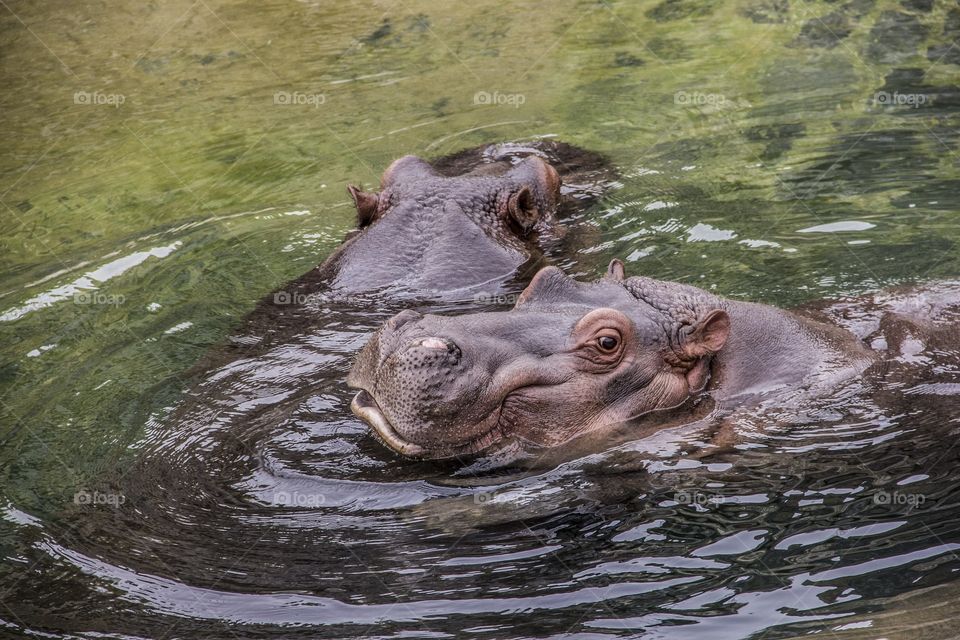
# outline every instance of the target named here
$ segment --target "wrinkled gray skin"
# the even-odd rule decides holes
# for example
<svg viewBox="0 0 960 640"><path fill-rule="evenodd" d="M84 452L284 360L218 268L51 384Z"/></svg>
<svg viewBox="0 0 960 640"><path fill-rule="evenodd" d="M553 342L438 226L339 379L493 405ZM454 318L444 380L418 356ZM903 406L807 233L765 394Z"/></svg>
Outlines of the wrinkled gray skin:
<svg viewBox="0 0 960 640"><path fill-rule="evenodd" d="M684 405L691 398L705 393L724 406L736 406L787 393L817 394L865 371L878 357L860 338L834 325L826 315L794 313L767 306L724 299L694 287L640 277L625 278L622 263L613 261L605 278L593 284L574 281L553 266L540 270L511 311L447 317L404 311L387 322L364 347L347 381L359 390L352 407L394 451L420 458L458 457L484 451L507 439L537 448L556 446L614 424Z"/></svg>
<svg viewBox="0 0 960 640"><path fill-rule="evenodd" d="M561 180L556 170L538 156L529 155L512 166L503 162L483 165L466 174L450 177L439 174L427 161L408 155L392 163L383 174L379 193L364 192L352 186L348 188L358 210L358 230L320 268L329 279L332 290L347 293L394 289L416 292L466 290L504 281L538 251L539 244L562 234L555 215L561 199Z"/></svg>

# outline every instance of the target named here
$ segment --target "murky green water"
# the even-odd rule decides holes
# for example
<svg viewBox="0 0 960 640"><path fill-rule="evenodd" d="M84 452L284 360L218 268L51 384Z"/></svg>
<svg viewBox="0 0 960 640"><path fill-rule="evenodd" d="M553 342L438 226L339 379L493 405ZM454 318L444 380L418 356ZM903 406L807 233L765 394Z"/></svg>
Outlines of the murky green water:
<svg viewBox="0 0 960 640"><path fill-rule="evenodd" d="M1 633L179 637L305 637L471 635L486 637L646 633L650 637L788 637L828 628L833 637L923 637L908 626L953 615L960 548L955 395L899 414L838 399L797 421L804 429L757 440L757 450L716 465L667 460L656 473L602 480L561 467L533 479L488 481L482 488L510 507L501 514L443 471L401 463L376 446L347 409L347 389L332 383L277 421L246 430L229 402L218 434L171 438L163 417L181 403L190 367L229 335L261 297L323 260L354 222L344 183L374 184L389 161L408 152L430 157L489 142L551 136L607 155L623 174L623 185L587 213L598 229L595 245L562 261L570 273L595 277L612 257L624 257L632 273L690 282L725 295L784 305L960 274L960 8L949 2L692 1L439 4L415 1L343 4L285 0L252 3L199 1L195 3L6 3L0 10L4 144L0 154L0 467ZM378 317L322 333L323 376L336 382ZM328 501L291 507L264 496L306 487ZM874 495L909 485L926 503L878 504ZM76 504L95 487L125 504ZM684 490L721 499L691 506L673 499ZM244 400L269 398L269 386L249 385ZM945 637L955 622L924 626L929 637ZM952 383L956 365L930 371ZM144 459L167 463L138 477ZM241 442L228 462L222 442Z"/></svg>

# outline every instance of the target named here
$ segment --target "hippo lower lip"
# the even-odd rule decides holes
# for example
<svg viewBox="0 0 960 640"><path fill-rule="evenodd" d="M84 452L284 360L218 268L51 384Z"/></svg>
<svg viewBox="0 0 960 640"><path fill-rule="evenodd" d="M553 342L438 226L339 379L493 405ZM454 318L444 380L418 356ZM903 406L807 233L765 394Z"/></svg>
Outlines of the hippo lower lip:
<svg viewBox="0 0 960 640"><path fill-rule="evenodd" d="M392 427L372 396L367 392L361 389L355 396L351 403L351 409L354 414L371 426L384 442L392 449L404 455L419 457L423 456L425 452L423 448L402 438Z"/></svg>
<svg viewBox="0 0 960 640"><path fill-rule="evenodd" d="M502 433L499 428L500 409L487 420L493 425L480 436L464 444L438 449L429 449L406 440L396 432L371 394L361 389L354 397L351 403L351 411L370 426L387 446L400 454L412 457L428 459L440 459L471 455L480 452L501 439Z"/></svg>

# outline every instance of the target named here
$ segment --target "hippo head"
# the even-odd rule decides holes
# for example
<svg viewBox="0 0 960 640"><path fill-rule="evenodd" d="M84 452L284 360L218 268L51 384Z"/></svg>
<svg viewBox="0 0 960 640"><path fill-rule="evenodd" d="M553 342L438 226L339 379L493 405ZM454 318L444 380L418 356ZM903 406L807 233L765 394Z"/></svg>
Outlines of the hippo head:
<svg viewBox="0 0 960 640"><path fill-rule="evenodd" d="M707 385L712 357L724 347L731 325L723 300L693 287L637 277L625 279L622 262L612 261L607 276L595 283L576 282L554 267L543 268L520 296L513 311L447 317L405 311L390 319L365 346L348 378L349 385L359 389L351 408L394 450L417 458L449 458L481 452L508 437L539 447L552 447L604 426L615 424L658 410L676 407Z"/></svg>
<svg viewBox="0 0 960 640"><path fill-rule="evenodd" d="M544 240L562 233L556 221L561 181L556 169L532 154L511 164L505 161L483 164L465 175L445 176L419 157L406 156L392 163L382 176L380 192L365 192L354 186L347 187L357 209L358 232L327 262L335 266L334 287L356 291L391 287L416 291L457 290L505 280L520 266L537 255Z"/></svg>

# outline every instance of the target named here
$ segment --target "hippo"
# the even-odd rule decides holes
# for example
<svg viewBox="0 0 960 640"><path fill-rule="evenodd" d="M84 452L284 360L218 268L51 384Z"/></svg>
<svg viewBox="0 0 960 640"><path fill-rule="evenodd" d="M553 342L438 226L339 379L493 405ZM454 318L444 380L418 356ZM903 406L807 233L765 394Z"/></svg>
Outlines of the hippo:
<svg viewBox="0 0 960 640"><path fill-rule="evenodd" d="M640 433L688 414L691 420L706 397L714 417L745 407L799 405L867 373L890 376L890 355L917 354L927 342L956 357L960 339L960 286L956 283L791 311L754 303L726 299L692 286L642 277L626 277L623 262L614 259L603 279L590 283L576 281L554 266L538 271L510 311L449 316L423 315L407 309L387 321L362 349L346 382L357 390L351 409L393 450L406 456L429 459L457 458L494 450L508 442L535 450L555 448L575 440L603 442L604 429Z"/></svg>
<svg viewBox="0 0 960 640"><path fill-rule="evenodd" d="M557 141L542 141L532 144L501 144L471 149L431 162L410 154L393 161L382 174L379 191L367 191L351 184L346 187L357 213L357 227L348 234L343 244L305 279L312 283L322 282L334 297L382 292L391 298L438 298L482 288L494 290L515 275L522 265L542 259L544 251L564 238L568 232L560 217L596 198L610 182L611 173L604 157Z"/></svg>
<svg viewBox="0 0 960 640"><path fill-rule="evenodd" d="M556 213L560 200L561 179L555 168L537 156L529 155L496 176L488 171L452 177L441 176L429 163L415 156L405 156L393 162L382 175L380 193L367 192L353 186L347 187L357 210L358 231L325 262L321 270L330 271L331 289L352 292L392 288L419 291L461 289L507 278L532 256L537 240L555 237L559 232Z"/></svg>

